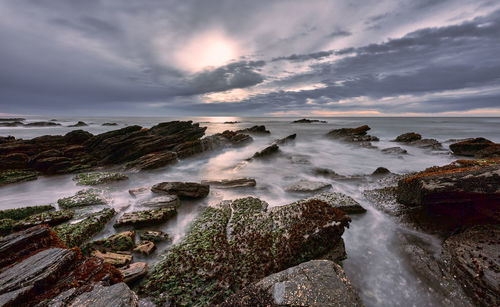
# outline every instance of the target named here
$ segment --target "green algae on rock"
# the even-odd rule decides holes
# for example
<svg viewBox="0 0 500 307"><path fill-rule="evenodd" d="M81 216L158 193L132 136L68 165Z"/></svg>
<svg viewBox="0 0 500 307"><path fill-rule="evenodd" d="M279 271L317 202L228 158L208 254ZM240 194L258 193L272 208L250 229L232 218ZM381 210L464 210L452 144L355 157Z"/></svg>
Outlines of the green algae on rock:
<svg viewBox="0 0 500 307"><path fill-rule="evenodd" d="M0 210L0 219L5 219L7 218L15 220L21 220L31 215L55 209L52 205L44 205L40 206L32 206L19 208Z"/></svg>
<svg viewBox="0 0 500 307"><path fill-rule="evenodd" d="M58 235L64 243L71 247L79 246L87 240L91 238L96 234L103 229L105 225L116 213L114 209L110 208L106 208L98 212L92 214L83 220L76 223L70 224L66 224L60 225L54 228L54 229Z"/></svg>
<svg viewBox="0 0 500 307"><path fill-rule="evenodd" d="M15 223L14 228L15 230L19 230L42 224L47 224L53 226L60 224L69 220L74 217L74 212L71 210L60 210L58 211L54 211L44 212L32 215L22 220Z"/></svg>
<svg viewBox="0 0 500 307"><path fill-rule="evenodd" d="M9 234L12 232L15 221L11 219L7 218L5 219L0 219L0 236L4 236Z"/></svg>
<svg viewBox="0 0 500 307"><path fill-rule="evenodd" d="M85 245L82 249L85 254L87 250L114 251L129 251L136 247L135 240L135 231L126 231L124 232L118 233L107 238L91 242Z"/></svg>
<svg viewBox="0 0 500 307"><path fill-rule="evenodd" d="M114 227L118 227L130 225L137 227L141 227L146 226L162 223L166 221L171 217L177 213L176 209L172 207L166 207L168 208L153 209L151 210L137 211L126 213L114 224Z"/></svg>
<svg viewBox="0 0 500 307"><path fill-rule="evenodd" d="M322 201L316 200L304 200L284 206L267 209L267 203L256 198L249 197L230 201L225 201L214 207L208 207L194 222L184 240L167 252L164 258L155 268L141 287L140 292L156 298L157 303L169 302L175 305L203 305L220 303L227 297L251 283L268 275L324 254L338 243L344 230L351 220L342 211Z"/></svg>
<svg viewBox="0 0 500 307"><path fill-rule="evenodd" d="M130 177L122 173L116 172L92 172L90 173L81 173L74 176L73 179L80 185L98 185L117 181L126 180Z"/></svg>
<svg viewBox="0 0 500 307"><path fill-rule="evenodd" d="M165 233L160 231L144 231L139 233L139 238L143 241L150 241L156 243L163 241L168 239L168 234Z"/></svg>
<svg viewBox="0 0 500 307"><path fill-rule="evenodd" d="M341 193L335 192L326 192L311 196L310 200L314 199L318 200L323 201L343 211L348 214L352 214L365 213L367 210L361 206L358 202L351 197Z"/></svg>
<svg viewBox="0 0 500 307"><path fill-rule="evenodd" d="M20 182L35 180L38 178L38 174L36 171L20 170L6 170L8 171L4 171L0 172L0 186L2 185Z"/></svg>
<svg viewBox="0 0 500 307"><path fill-rule="evenodd" d="M59 199L57 202L61 208L67 209L72 208L106 204L107 200L102 196L102 191L95 189L90 188L92 189L87 189L78 191L75 195Z"/></svg>

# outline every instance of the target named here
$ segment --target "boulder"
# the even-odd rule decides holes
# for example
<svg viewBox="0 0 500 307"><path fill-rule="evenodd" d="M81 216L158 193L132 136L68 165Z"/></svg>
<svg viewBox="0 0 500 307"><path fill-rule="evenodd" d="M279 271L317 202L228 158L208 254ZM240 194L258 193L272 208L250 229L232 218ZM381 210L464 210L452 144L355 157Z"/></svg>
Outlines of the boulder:
<svg viewBox="0 0 500 307"><path fill-rule="evenodd" d="M396 142L407 143L415 141L423 139L421 138L423 137L419 134L414 132L410 132L399 135L394 141Z"/></svg>
<svg viewBox="0 0 500 307"><path fill-rule="evenodd" d="M209 185L192 182L163 182L154 185L151 189L152 192L157 193L172 195L176 195L181 198L202 198L206 197L209 193Z"/></svg>
<svg viewBox="0 0 500 307"><path fill-rule="evenodd" d="M302 179L296 182L285 187L285 190L289 192L314 192L328 188L331 188L331 184L324 182L318 181L314 181Z"/></svg>
<svg viewBox="0 0 500 307"><path fill-rule="evenodd" d="M145 255L147 256L151 254L156 248L156 246L154 242L148 241L142 241L135 249L134 247L134 251Z"/></svg>
<svg viewBox="0 0 500 307"><path fill-rule="evenodd" d="M274 144L283 145L285 145L294 142L296 138L296 134L291 134L293 135L290 135L281 139L278 139L274 141Z"/></svg>
<svg viewBox="0 0 500 307"><path fill-rule="evenodd" d="M113 226L116 227L120 227L124 226L131 225L135 227L142 227L147 226L164 223L165 222L174 215L176 214L176 209L171 207L155 209L150 210L138 211L130 212L126 213L121 217L118 220Z"/></svg>
<svg viewBox="0 0 500 307"><path fill-rule="evenodd" d="M139 205L146 207L150 207L161 208L168 207L177 208L180 206L180 202L177 196L175 195L166 195L162 196L154 197L146 201L140 203Z"/></svg>
<svg viewBox="0 0 500 307"><path fill-rule="evenodd" d="M351 197L341 193L335 192L325 192L318 194L307 199L309 200L315 200L322 201L333 207L337 208L348 214L354 214L365 213L367 210L361 206L358 202Z"/></svg>
<svg viewBox="0 0 500 307"><path fill-rule="evenodd" d="M442 150L444 149L441 143L438 141L434 139L419 139L421 140L417 140L406 143L406 144L424 149L433 150Z"/></svg>
<svg viewBox="0 0 500 307"><path fill-rule="evenodd" d="M318 200L305 200L269 209L267 203L255 198L249 197L230 201L225 201L213 207L208 207L193 223L183 241L169 249L147 278L139 294L153 297L156 304L189 305L211 305L221 303L234 292L271 274L325 254L340 241L342 233L351 219L342 211Z"/></svg>
<svg viewBox="0 0 500 307"><path fill-rule="evenodd" d="M99 185L111 182L121 181L122 180L126 180L130 177L122 173L116 172L93 172L91 173L81 173L74 176L73 179L80 185Z"/></svg>
<svg viewBox="0 0 500 307"><path fill-rule="evenodd" d="M67 209L79 207L83 207L90 206L106 204L107 200L102 195L102 191L96 189L90 188L92 189L87 189L78 191L75 195L68 197L62 198L57 201L58 205L62 208Z"/></svg>
<svg viewBox="0 0 500 307"><path fill-rule="evenodd" d="M124 282L128 284L133 282L141 278L147 274L148 270L148 266L146 262L136 262L124 267L119 269L122 274L124 279Z"/></svg>
<svg viewBox="0 0 500 307"><path fill-rule="evenodd" d="M371 174L374 175L384 175L392 173L390 171L390 170L384 167L379 167Z"/></svg>
<svg viewBox="0 0 500 307"><path fill-rule="evenodd" d="M262 134L270 134L270 131L267 130L264 125L256 125L249 128L244 129L236 131L236 132L241 133L245 133Z"/></svg>
<svg viewBox="0 0 500 307"><path fill-rule="evenodd" d="M103 123L102 126L116 126L119 124L112 122L108 123L107 121L107 123Z"/></svg>
<svg viewBox="0 0 500 307"><path fill-rule="evenodd" d="M386 154L401 155L403 155L408 154L407 150L404 149L400 147L388 147L390 148L385 148L380 151Z"/></svg>
<svg viewBox="0 0 500 307"><path fill-rule="evenodd" d="M157 152L144 155L137 159L126 164L126 168L133 169L144 170L153 169L173 164L177 163L178 157L176 152L168 151L162 152Z"/></svg>
<svg viewBox="0 0 500 307"><path fill-rule="evenodd" d="M200 183L216 187L222 189L229 189L245 187L255 187L256 185L256 180L252 178L241 178L237 179L233 179L211 180L204 180Z"/></svg>
<svg viewBox="0 0 500 307"><path fill-rule="evenodd" d="M159 231L144 231L139 233L139 236L142 241L150 241L155 243L167 240L168 239L168 235L166 233Z"/></svg>
<svg viewBox="0 0 500 307"><path fill-rule="evenodd" d="M276 154L280 152L279 147L277 144L272 144L261 151L257 152L249 159L246 160L250 160L255 159L260 159L267 158Z"/></svg>
<svg viewBox="0 0 500 307"><path fill-rule="evenodd" d="M14 230L20 230L24 229L38 225L45 224L52 226L58 225L64 222L68 221L74 217L74 212L71 210L61 210L59 211L53 211L38 213L30 216L22 220L16 222L13 226Z"/></svg>
<svg viewBox="0 0 500 307"><path fill-rule="evenodd" d="M364 306L360 298L358 293L349 281L343 270L339 265L327 260L312 260L271 275L266 277L242 290L241 292L234 295L221 305L221 307L238 306L337 306Z"/></svg>
<svg viewBox="0 0 500 307"><path fill-rule="evenodd" d="M0 186L7 184L36 180L38 177L38 172L34 171L24 170L8 170L6 171L0 171Z"/></svg>
<svg viewBox="0 0 500 307"><path fill-rule="evenodd" d="M71 224L66 224L60 225L54 228L57 234L61 239L64 243L71 247L79 246L86 241L91 238L99 232L104 229L105 224L116 214L115 210L111 208L107 208L92 214L81 221Z"/></svg>
<svg viewBox="0 0 500 307"><path fill-rule="evenodd" d="M86 124L86 123L82 121L79 121L75 124L67 126L70 127L77 127L88 126L88 124Z"/></svg>
<svg viewBox="0 0 500 307"><path fill-rule="evenodd" d="M91 256L98 258L102 260L106 263L110 264L116 267L122 267L128 264L132 261L132 256L130 253L126 252L105 252L107 251L102 252L98 250L95 250L91 252Z"/></svg>
<svg viewBox="0 0 500 307"><path fill-rule="evenodd" d="M303 119L296 120L291 123L327 123L327 121L310 119L303 118Z"/></svg>
<svg viewBox="0 0 500 307"><path fill-rule="evenodd" d="M486 154L491 146L489 150L493 150L497 147L495 143L485 138L479 137L480 138L467 139L450 145L450 149L454 154L464 156L474 156L477 154L482 157L487 157L490 155Z"/></svg>
<svg viewBox="0 0 500 307"><path fill-rule="evenodd" d="M500 157L500 144L497 143L489 146L476 152L474 156L476 158L493 158Z"/></svg>

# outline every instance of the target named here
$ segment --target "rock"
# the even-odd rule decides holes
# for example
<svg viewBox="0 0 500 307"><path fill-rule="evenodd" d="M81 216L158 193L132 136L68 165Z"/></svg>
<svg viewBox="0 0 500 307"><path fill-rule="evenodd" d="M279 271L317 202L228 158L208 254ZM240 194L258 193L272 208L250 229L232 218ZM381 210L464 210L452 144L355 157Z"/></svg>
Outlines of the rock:
<svg viewBox="0 0 500 307"><path fill-rule="evenodd" d="M164 223L165 222L174 215L176 214L176 209L171 207L166 208L154 209L151 210L137 211L126 213L121 217L118 220L113 226L116 227L120 227L124 226L131 225L135 227L142 227L147 226Z"/></svg>
<svg viewBox="0 0 500 307"><path fill-rule="evenodd" d="M441 143L438 141L434 139L420 139L422 140L418 140L406 143L408 145L414 146L425 149L436 150L442 150L444 149Z"/></svg>
<svg viewBox="0 0 500 307"><path fill-rule="evenodd" d="M91 252L91 256L101 259L106 263L110 264L116 267L120 267L124 266L128 264L132 261L132 255L126 252L102 252L98 250L95 250Z"/></svg>
<svg viewBox="0 0 500 307"><path fill-rule="evenodd" d="M383 167L379 167L371 174L374 175L381 175L390 174L391 172L387 168Z"/></svg>
<svg viewBox="0 0 500 307"><path fill-rule="evenodd" d="M23 123L19 121L16 121L12 122L0 122L0 127L14 127L25 126L24 123Z"/></svg>
<svg viewBox="0 0 500 307"><path fill-rule="evenodd" d="M260 151L261 152L257 152L249 159L246 160L258 159L261 159L269 157L278 153L280 152L279 147L277 144L273 144Z"/></svg>
<svg viewBox="0 0 500 307"><path fill-rule="evenodd" d="M364 306L355 288L350 283L342 268L338 265L331 261L325 260L312 260L271 275L264 278L231 297L220 306L316 306Z"/></svg>
<svg viewBox="0 0 500 307"><path fill-rule="evenodd" d="M313 175L321 176L333 179L341 179L346 177L344 176L339 174L332 170L324 168L317 168L313 169Z"/></svg>
<svg viewBox="0 0 500 307"><path fill-rule="evenodd" d="M148 241L143 241L142 243L135 248L134 249L135 252L138 252L145 255L150 255L156 248L156 246L154 242Z"/></svg>
<svg viewBox="0 0 500 307"><path fill-rule="evenodd" d="M174 164L178 162L178 158L177 153L169 151L163 152L157 152L148 154L141 157L133 161L126 164L126 167L130 169L131 168L141 170L153 169L169 165Z"/></svg>
<svg viewBox="0 0 500 307"><path fill-rule="evenodd" d="M8 171L4 171L0 172L0 186L3 185L8 184L28 181L35 180L38 178L38 172L33 171L19 170L6 170Z"/></svg>
<svg viewBox="0 0 500 307"><path fill-rule="evenodd" d="M224 124L234 124L241 123L239 121L225 121Z"/></svg>
<svg viewBox="0 0 500 307"><path fill-rule="evenodd" d="M129 194L135 197L139 195L146 194L150 193L151 189L150 187L137 187L139 188L135 188L129 189Z"/></svg>
<svg viewBox="0 0 500 307"><path fill-rule="evenodd" d="M93 172L91 173L81 173L74 176L73 180L77 181L77 184L82 185L97 185L124 180L126 180L130 177L122 173L116 172Z"/></svg>
<svg viewBox="0 0 500 307"><path fill-rule="evenodd" d="M107 121L107 123L103 123L102 126L116 126L119 124L112 122L108 123Z"/></svg>
<svg viewBox="0 0 500 307"><path fill-rule="evenodd" d="M180 202L177 196L175 195L164 195L166 196L161 196L155 197L139 204L140 206L149 207L163 208L166 207L178 208L180 206Z"/></svg>
<svg viewBox="0 0 500 307"><path fill-rule="evenodd" d="M453 153L457 155L468 156L474 156L478 153L484 150L485 152L489 147L496 148L495 143L485 138L480 137L478 138L469 139L451 144L450 149ZM488 155L483 156L487 157Z"/></svg>
<svg viewBox="0 0 500 307"><path fill-rule="evenodd" d="M498 304L498 300L500 273L500 260L499 256L500 246L500 228L497 223L496 225L483 225L470 228L461 233L446 239L443 245L442 256L444 262L456 279L462 285L464 290L478 306L494 306Z"/></svg>
<svg viewBox="0 0 500 307"><path fill-rule="evenodd" d="M25 121L25 118L0 118L0 122L17 121Z"/></svg>
<svg viewBox="0 0 500 307"><path fill-rule="evenodd" d="M121 268L120 271L122 274L124 278L124 282L128 284L133 282L141 278L146 275L148 270L148 266L146 262L136 262L131 264L124 268Z"/></svg>
<svg viewBox="0 0 500 307"><path fill-rule="evenodd" d="M397 137L394 141L397 142L407 143L420 140L422 139L422 136L420 134L413 132L407 132L409 133L402 134Z"/></svg>
<svg viewBox="0 0 500 307"><path fill-rule="evenodd" d="M221 189L228 189L246 187L255 187L256 185L256 180L252 178L240 178L238 179L233 179L211 180L204 180L200 183L212 186L214 186Z"/></svg>
<svg viewBox="0 0 500 307"><path fill-rule="evenodd" d="M282 145L288 144L296 140L296 134L292 134L284 138L275 140L273 143L275 144Z"/></svg>
<svg viewBox="0 0 500 307"><path fill-rule="evenodd" d="M123 307L139 307L139 300L136 294L124 283L117 283L111 286L104 286L100 283L95 285L91 291L81 293L78 296L73 289L67 291L61 294L48 304L49 307L72 306L100 307L104 306Z"/></svg>
<svg viewBox="0 0 500 307"><path fill-rule="evenodd" d="M263 134L270 134L270 131L266 130L266 129L264 125L258 125L248 128L244 129L236 131L236 132L241 133L246 133Z"/></svg>
<svg viewBox="0 0 500 307"><path fill-rule="evenodd" d="M482 223L499 223L500 211L500 192L498 188L500 184L500 164L495 160L459 160L449 165L429 168L421 172L398 181L397 199L400 203L410 206L418 206L422 208L432 223L437 223L443 227L453 228Z"/></svg>
<svg viewBox="0 0 500 307"><path fill-rule="evenodd" d="M190 198L202 198L206 197L209 193L209 185L192 182L163 182L154 185L151 189L152 192L172 195L176 195L181 198L183 197Z"/></svg>
<svg viewBox="0 0 500 307"><path fill-rule="evenodd" d="M12 153L4 156L3 155L3 159L0 162L0 169L14 169L21 170L29 168L29 156L25 154L21 153Z"/></svg>
<svg viewBox="0 0 500 307"><path fill-rule="evenodd" d="M309 200L315 200L322 201L333 207L337 208L348 214L354 214L365 213L367 210L361 206L358 202L351 197L341 193L335 192L325 192L318 194L307 199Z"/></svg>
<svg viewBox="0 0 500 307"><path fill-rule="evenodd" d="M379 141L378 137L367 135L367 131L371 129L368 125L364 125L356 128L348 128L334 129L327 133L327 136L333 138L341 140L347 142L355 143L362 146L371 148L374 147L371 143L371 141Z"/></svg>
<svg viewBox="0 0 500 307"><path fill-rule="evenodd" d="M26 207L11 209L0 210L0 219L5 219L7 218L15 220L21 220L26 218L30 216L31 215L48 211L56 209L51 205L44 205L42 206L34 206Z"/></svg>
<svg viewBox="0 0 500 307"><path fill-rule="evenodd" d="M57 234L61 239L64 243L71 247L79 246L86 241L102 230L107 222L116 214L115 210L111 208L107 208L92 214L81 221L71 224L66 224L60 225L54 228Z"/></svg>
<svg viewBox="0 0 500 307"><path fill-rule="evenodd" d="M134 249L136 245L135 242L135 231L126 231L111 236L107 238L99 240L94 241L89 243L82 249L86 252L87 251L99 250L100 251L130 251Z"/></svg>
<svg viewBox="0 0 500 307"><path fill-rule="evenodd" d="M13 230L13 228L15 221L11 219L0 219L0 236L4 236L10 234Z"/></svg>
<svg viewBox="0 0 500 307"><path fill-rule="evenodd" d="M383 149L380 151L386 154L401 155L403 155L408 154L407 150L404 149L400 147L391 147Z"/></svg>
<svg viewBox="0 0 500 307"><path fill-rule="evenodd" d="M69 125L68 127L77 127L88 126L88 124L86 124L86 123L82 121L78 121L77 123L73 125Z"/></svg>
<svg viewBox="0 0 500 307"><path fill-rule="evenodd" d="M155 243L167 240L168 239L168 235L166 233L159 231L144 231L139 233L139 236L142 241L150 241Z"/></svg>
<svg viewBox="0 0 500 307"><path fill-rule="evenodd" d="M208 136L202 139L184 143L179 145L174 148L180 158L185 158L197 154L204 152L226 147L231 146L242 146L254 140L248 135L238 132L236 132L227 130L222 133L219 133L214 135Z"/></svg>
<svg viewBox="0 0 500 307"><path fill-rule="evenodd" d="M44 127L57 126L61 126L61 124L48 121L50 122L37 122L27 123L23 125L26 127Z"/></svg>
<svg viewBox="0 0 500 307"><path fill-rule="evenodd" d="M79 207L84 207L89 206L106 204L107 200L102 196L102 191L95 189L91 188L91 189L80 190L73 196L62 198L57 201L58 205L62 208L67 209Z"/></svg>
<svg viewBox="0 0 500 307"><path fill-rule="evenodd" d="M339 243L342 234L350 219L340 210L331 206L324 202L315 200L306 200L267 209L268 204L256 198L249 197L230 201L225 201L214 207L208 207L193 223L185 239L167 251L164 257L148 276L140 294L152 297L157 304L188 305L211 305L221 303L234 292L268 275L320 256Z"/></svg>
<svg viewBox="0 0 500 307"><path fill-rule="evenodd" d="M72 131L67 133L63 138L64 141L68 144L80 144L92 138L93 136L92 134L86 131L82 130L74 130Z"/></svg>
<svg viewBox="0 0 500 307"><path fill-rule="evenodd" d="M331 187L331 184L325 182L315 181L305 180L303 179L285 187L285 190L289 192L314 192Z"/></svg>
<svg viewBox="0 0 500 307"><path fill-rule="evenodd" d="M475 153L474 157L477 158L491 158L500 157L500 144L494 144L490 146L480 150Z"/></svg>
<svg viewBox="0 0 500 307"><path fill-rule="evenodd" d="M319 120L313 120L304 118L302 119L293 121L292 123L327 123L327 121Z"/></svg>
<svg viewBox="0 0 500 307"><path fill-rule="evenodd" d="M24 229L38 225L45 224L52 226L58 225L69 220L73 218L74 214L73 210L61 210L59 211L54 211L44 212L32 215L26 218L15 223L13 227L15 231Z"/></svg>

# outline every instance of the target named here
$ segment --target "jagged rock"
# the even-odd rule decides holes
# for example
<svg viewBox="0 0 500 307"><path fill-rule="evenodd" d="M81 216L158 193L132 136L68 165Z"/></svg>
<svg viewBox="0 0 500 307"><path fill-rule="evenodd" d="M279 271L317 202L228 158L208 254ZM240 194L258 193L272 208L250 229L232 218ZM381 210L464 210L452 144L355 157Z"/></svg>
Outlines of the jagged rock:
<svg viewBox="0 0 500 307"><path fill-rule="evenodd" d="M484 138L480 137L478 138L468 139L449 145L450 149L453 153L457 155L468 156L475 156L480 158L491 157L499 156L500 150L499 151L500 145L493 142Z"/></svg>
<svg viewBox="0 0 500 307"><path fill-rule="evenodd" d="M129 189L129 194L135 197L139 195L146 194L150 193L151 189L150 187L137 187L139 188L135 188Z"/></svg>
<svg viewBox="0 0 500 307"><path fill-rule="evenodd" d="M123 173L115 172L93 172L91 173L81 173L74 176L73 179L80 185L99 185L111 182L114 182L123 180L127 180L129 177Z"/></svg>
<svg viewBox="0 0 500 307"><path fill-rule="evenodd" d="M132 256L130 253L124 252L105 252L107 251L102 252L98 250L95 250L91 252L91 256L101 259L106 263L110 264L116 267L120 267L124 266L128 264L132 261Z"/></svg>
<svg viewBox="0 0 500 307"><path fill-rule="evenodd" d="M325 192L318 194L307 199L309 200L317 200L322 201L333 207L337 208L348 214L354 214L365 213L366 209L361 206L358 202L351 197L341 193L335 192Z"/></svg>
<svg viewBox="0 0 500 307"><path fill-rule="evenodd" d="M15 220L21 220L26 218L30 216L31 215L48 211L56 209L51 205L43 205L41 206L34 206L18 208L10 209L0 210L0 219L5 219L7 218Z"/></svg>
<svg viewBox="0 0 500 307"><path fill-rule="evenodd" d="M331 261L325 260L312 260L268 276L244 289L240 293L236 294L219 306L223 307L238 306L337 306L364 306L357 292L347 278L342 268L338 265Z"/></svg>
<svg viewBox="0 0 500 307"><path fill-rule="evenodd" d="M184 240L170 249L165 256L149 275L140 293L151 297L159 304L170 303L174 305L210 305L220 303L236 291L266 276L302 262L307 261L326 253L340 241L342 233L350 220L342 211L318 200L305 200L286 205L267 209L267 203L255 198L250 197L231 201L225 201L214 207L207 207L200 217L195 220Z"/></svg>
<svg viewBox="0 0 500 307"><path fill-rule="evenodd" d="M228 189L246 187L252 187L256 186L256 180L252 178L241 178L237 179L233 179L213 180L204 180L200 183L204 184L217 187L217 188Z"/></svg>
<svg viewBox="0 0 500 307"><path fill-rule="evenodd" d="M156 248L156 246L154 242L148 241L143 241L136 247L134 249L135 252L138 252L145 255L150 255Z"/></svg>
<svg viewBox="0 0 500 307"><path fill-rule="evenodd" d="M73 218L74 214L73 210L62 210L58 211L54 211L44 212L32 215L24 219L17 222L13 225L14 230L20 230L24 229L38 225L45 224L53 226L60 224L69 220Z"/></svg>
<svg viewBox="0 0 500 307"><path fill-rule="evenodd" d="M139 233L139 236L142 241L150 241L155 243L167 240L168 239L168 235L166 233L159 231L144 231Z"/></svg>
<svg viewBox="0 0 500 307"><path fill-rule="evenodd" d="M165 151L163 152L158 152L147 154L131 162L127 163L126 168L132 168L142 170L153 169L177 163L178 159L177 153L170 151Z"/></svg>
<svg viewBox="0 0 500 307"><path fill-rule="evenodd" d="M383 175L392 173L390 171L390 170L384 167L379 167L371 174L374 175Z"/></svg>
<svg viewBox="0 0 500 307"><path fill-rule="evenodd" d="M278 139L274 141L274 144L283 145L289 144L290 143L296 140L296 134L291 134L293 135L290 135L281 139Z"/></svg>
<svg viewBox="0 0 500 307"><path fill-rule="evenodd" d="M176 209L171 207L166 208L154 209L151 210L137 211L126 213L121 217L118 220L114 225L114 227L118 227L130 225L137 227L142 227L151 225L160 224L165 222L174 215L176 214Z"/></svg>
<svg viewBox="0 0 500 307"><path fill-rule="evenodd" d="M89 243L82 249L85 251L91 250L108 251L129 251L134 249L136 245L135 242L135 231L126 231L111 236L107 238L95 241Z"/></svg>
<svg viewBox="0 0 500 307"><path fill-rule="evenodd" d="M407 150L404 149L400 147L391 147L383 149L380 151L386 154L403 155L408 154Z"/></svg>
<svg viewBox="0 0 500 307"><path fill-rule="evenodd" d="M88 124L86 124L86 123L82 121L79 121L75 124L67 126L70 127L77 127L88 126Z"/></svg>
<svg viewBox="0 0 500 307"><path fill-rule="evenodd" d="M270 134L270 131L267 130L264 125L257 125L249 128L244 129L236 131L236 132L241 133L247 133L264 134Z"/></svg>
<svg viewBox="0 0 500 307"><path fill-rule="evenodd" d="M236 132L227 130L222 133L215 134L201 139L181 144L174 148L180 158L184 158L190 156L204 152L230 146L242 146L254 140L248 135L238 132Z"/></svg>
<svg viewBox="0 0 500 307"><path fill-rule="evenodd" d="M111 123L103 123L102 126L117 126L118 124L113 122Z"/></svg>
<svg viewBox="0 0 500 307"><path fill-rule="evenodd" d="M335 138L347 142L355 143L362 146L367 147L373 148L374 146L370 143L373 141L379 141L378 137L367 135L367 131L371 129L368 125L364 125L356 128L345 128L335 129L327 133L327 137Z"/></svg>
<svg viewBox="0 0 500 307"><path fill-rule="evenodd" d="M8 171L4 171L0 172L0 186L3 185L8 184L28 181L35 180L38 178L38 173L34 171L18 170L6 170Z"/></svg>
<svg viewBox="0 0 500 307"><path fill-rule="evenodd" d="M444 227L453 227L469 225L480 223L498 223L500 214L500 192L498 188L500 184L500 164L495 160L459 160L451 164L441 167L433 167L398 181L397 200L405 205L422 207L428 217Z"/></svg>
<svg viewBox="0 0 500 307"><path fill-rule="evenodd" d="M153 207L160 208L169 207L178 208L180 204L179 198L175 195L164 195L166 196L161 196L155 197L144 202L141 202L140 205L146 207Z"/></svg>
<svg viewBox="0 0 500 307"><path fill-rule="evenodd" d="M121 268L120 271L122 274L124 278L124 282L127 283L131 283L141 278L147 274L148 270L148 266L146 262L136 262L131 264L124 268Z"/></svg>
<svg viewBox="0 0 500 307"><path fill-rule="evenodd" d="M394 141L397 142L407 143L419 140L423 139L421 138L423 137L419 134L414 132L407 132L409 133L402 134L397 137Z"/></svg>
<svg viewBox="0 0 500 307"><path fill-rule="evenodd" d="M452 236L445 241L443 245L442 256L444 262L456 279L462 285L464 290L478 306L494 306L498 304L498 300L500 273L500 261L499 257L500 243L500 228L497 223L496 225L483 225L470 228L459 234Z"/></svg>
<svg viewBox="0 0 500 307"><path fill-rule="evenodd" d="M305 180L303 179L285 187L285 190L289 192L314 192L331 187L331 184L325 182L315 181Z"/></svg>
<svg viewBox="0 0 500 307"><path fill-rule="evenodd" d="M78 191L75 195L68 197L62 198L57 201L58 205L62 208L67 209L79 207L84 207L89 206L106 204L107 200L102 196L102 191L95 189L87 189Z"/></svg>
<svg viewBox="0 0 500 307"><path fill-rule="evenodd" d="M327 123L327 121L319 120L314 120L304 118L302 119L293 121L292 123L317 123L315 122L320 123Z"/></svg>
<svg viewBox="0 0 500 307"><path fill-rule="evenodd" d="M177 195L178 197L195 198L202 198L206 197L209 193L209 185L192 182L163 182L154 185L150 190L155 193L159 193L171 195Z"/></svg>
<svg viewBox="0 0 500 307"><path fill-rule="evenodd" d="M107 208L92 214L81 221L76 223L70 224L66 224L60 225L54 228L58 236L70 247L79 246L84 242L92 237L103 229L105 225L116 213L114 209L110 208Z"/></svg>
<svg viewBox="0 0 500 307"><path fill-rule="evenodd" d="M269 157L280 152L279 147L277 144L273 144L260 151L261 152L257 152L249 159L246 160L257 159L261 159Z"/></svg>
<svg viewBox="0 0 500 307"><path fill-rule="evenodd" d="M63 138L63 141L70 145L75 145L75 144L79 145L92 138L93 136L91 133L83 130L73 130L65 135Z"/></svg>
<svg viewBox="0 0 500 307"><path fill-rule="evenodd" d="M119 283L109 286L103 286L100 282L93 287L91 291L81 293L81 294L71 289L61 294L48 303L47 307L56 307L69 306L74 307L78 306L93 307L111 306L115 307L139 307L140 305L137 295L124 283Z"/></svg>

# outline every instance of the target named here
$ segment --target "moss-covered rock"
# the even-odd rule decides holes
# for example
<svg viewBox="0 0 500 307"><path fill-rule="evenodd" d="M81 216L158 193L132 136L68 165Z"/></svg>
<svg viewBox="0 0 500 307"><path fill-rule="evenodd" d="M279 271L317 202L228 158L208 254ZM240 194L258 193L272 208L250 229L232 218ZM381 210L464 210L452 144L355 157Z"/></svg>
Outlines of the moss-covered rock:
<svg viewBox="0 0 500 307"><path fill-rule="evenodd" d="M167 252L164 258L153 270L149 277L141 287L140 292L156 298L157 303L169 302L175 305L204 305L221 303L227 297L251 283L268 275L324 254L338 243L344 230L350 220L342 211L324 202L317 200L306 200L267 210L267 203L255 198L249 197L231 201L224 201L216 207L208 207L194 223L184 240Z"/></svg>
<svg viewBox="0 0 500 307"><path fill-rule="evenodd" d="M132 256L130 253L124 252L116 252L118 253L110 252L102 252L98 250L95 250L90 254L94 257L102 259L105 263L108 263L116 267L120 267L124 266L128 264L132 261Z"/></svg>
<svg viewBox="0 0 500 307"><path fill-rule="evenodd" d="M128 176L122 173L116 172L93 172L89 173L83 173L75 175L73 179L80 185L98 185L118 181L125 180L129 178Z"/></svg>
<svg viewBox="0 0 500 307"><path fill-rule="evenodd" d="M148 241L142 241L135 249L134 247L134 252L137 252L147 256L148 255L150 255L156 248L156 246L154 242Z"/></svg>
<svg viewBox="0 0 500 307"><path fill-rule="evenodd" d="M4 236L9 234L12 232L14 223L16 221L6 218L8 219L0 219L0 236Z"/></svg>
<svg viewBox="0 0 500 307"><path fill-rule="evenodd" d="M165 233L160 231L144 231L139 233L139 236L142 241L150 241L155 243L163 241L168 239L168 234Z"/></svg>
<svg viewBox="0 0 500 307"><path fill-rule="evenodd" d="M65 224L57 226L55 230L58 235L62 240L66 244L71 247L78 246L85 242L87 240L91 238L96 234L103 229L105 225L116 213L114 209L110 208L107 208L95 213L94 213L81 221L76 223L70 224Z"/></svg>
<svg viewBox="0 0 500 307"><path fill-rule="evenodd" d="M137 211L126 213L114 224L114 227L118 227L130 225L137 227L141 227L146 226L162 223L166 221L171 217L176 214L176 209L171 207L155 209L150 210Z"/></svg>
<svg viewBox="0 0 500 307"><path fill-rule="evenodd" d="M14 228L15 230L19 230L42 224L47 224L53 226L60 224L69 220L73 218L74 214L73 210L60 210L58 211L54 211L44 212L32 215L22 220L15 223Z"/></svg>
<svg viewBox="0 0 500 307"><path fill-rule="evenodd" d="M88 243L82 250L87 253L89 250L112 251L129 251L136 247L135 240L135 231L126 231L111 236L107 238L100 240L95 241Z"/></svg>
<svg viewBox="0 0 500 307"><path fill-rule="evenodd" d="M87 189L83 190L79 190L76 194L72 196L59 199L57 202L61 208L67 209L72 208L89 206L96 205L106 204L107 200L103 196L102 191L95 189Z"/></svg>
<svg viewBox="0 0 500 307"><path fill-rule="evenodd" d="M0 210L0 219L5 219L7 218L15 220L21 220L31 215L55 209L53 206L49 205L45 205L41 206L34 206L18 208L10 209Z"/></svg>
<svg viewBox="0 0 500 307"><path fill-rule="evenodd" d="M0 186L2 185L20 182L28 181L32 180L36 180L38 176L38 173L34 171L22 170L6 170L8 171L4 171L0 172Z"/></svg>

